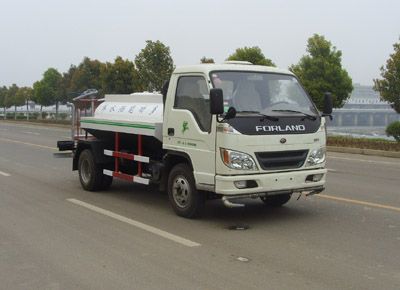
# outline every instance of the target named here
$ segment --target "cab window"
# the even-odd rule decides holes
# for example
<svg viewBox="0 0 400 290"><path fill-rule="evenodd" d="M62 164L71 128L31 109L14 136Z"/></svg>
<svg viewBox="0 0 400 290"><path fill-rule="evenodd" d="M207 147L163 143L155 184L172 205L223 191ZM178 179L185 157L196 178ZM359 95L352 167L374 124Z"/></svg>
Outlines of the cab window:
<svg viewBox="0 0 400 290"><path fill-rule="evenodd" d="M184 76L179 78L176 92L174 108L179 109L185 109L190 111L193 115L199 126L202 131L210 131L212 117L210 113L209 104L209 92L205 78L198 76Z"/></svg>

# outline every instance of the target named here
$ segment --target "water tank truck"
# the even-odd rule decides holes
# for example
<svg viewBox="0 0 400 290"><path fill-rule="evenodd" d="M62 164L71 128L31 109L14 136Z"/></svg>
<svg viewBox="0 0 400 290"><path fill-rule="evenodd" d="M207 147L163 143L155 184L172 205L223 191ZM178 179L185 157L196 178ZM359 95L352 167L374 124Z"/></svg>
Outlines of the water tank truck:
<svg viewBox="0 0 400 290"><path fill-rule="evenodd" d="M332 114L332 101L329 94L325 94L325 106L323 112L319 112L292 72L271 67L253 65L249 63L223 63L177 67L161 92L106 95L104 99L84 98L76 100L73 124L73 141L58 141L59 150L73 150L73 170L78 170L81 185L85 190L95 191L108 189L115 178L142 184L158 184L160 190L166 191L173 209L180 216L191 218L199 216L204 211L206 199L219 198L228 207L244 206L236 199L259 198L268 206L280 206L286 203L294 193L316 194L323 191L327 172L325 168L326 140L325 117ZM85 116L84 111L94 112L92 116Z"/></svg>

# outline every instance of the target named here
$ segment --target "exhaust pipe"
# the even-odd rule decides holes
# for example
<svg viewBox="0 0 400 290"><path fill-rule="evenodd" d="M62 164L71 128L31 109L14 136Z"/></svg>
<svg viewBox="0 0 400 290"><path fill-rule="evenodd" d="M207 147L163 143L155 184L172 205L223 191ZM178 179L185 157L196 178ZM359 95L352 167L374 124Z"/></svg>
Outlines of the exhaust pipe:
<svg viewBox="0 0 400 290"><path fill-rule="evenodd" d="M226 207L230 208L234 208L245 207L245 205L243 204L237 203L233 203L225 196L223 196L222 199L223 202Z"/></svg>
<svg viewBox="0 0 400 290"><path fill-rule="evenodd" d="M311 191L306 194L306 196L309 196L321 193L324 189L323 186L322 188L316 189Z"/></svg>

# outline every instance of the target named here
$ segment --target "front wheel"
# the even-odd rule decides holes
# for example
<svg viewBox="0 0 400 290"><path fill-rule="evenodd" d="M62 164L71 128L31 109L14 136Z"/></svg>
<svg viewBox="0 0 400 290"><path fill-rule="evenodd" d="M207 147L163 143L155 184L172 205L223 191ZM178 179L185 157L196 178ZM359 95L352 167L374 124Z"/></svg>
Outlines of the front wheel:
<svg viewBox="0 0 400 290"><path fill-rule="evenodd" d="M204 209L205 203L205 197L203 193L198 191L195 186L195 181L193 176L192 169L186 164L182 163L173 167L169 175L168 184L168 192L169 200L173 208L177 215L188 218L192 218L199 217L202 213Z"/></svg>
<svg viewBox="0 0 400 290"><path fill-rule="evenodd" d="M291 194L278 194L280 195L275 195L260 197L261 200L267 205L273 207L279 207L285 204L290 200L291 196Z"/></svg>

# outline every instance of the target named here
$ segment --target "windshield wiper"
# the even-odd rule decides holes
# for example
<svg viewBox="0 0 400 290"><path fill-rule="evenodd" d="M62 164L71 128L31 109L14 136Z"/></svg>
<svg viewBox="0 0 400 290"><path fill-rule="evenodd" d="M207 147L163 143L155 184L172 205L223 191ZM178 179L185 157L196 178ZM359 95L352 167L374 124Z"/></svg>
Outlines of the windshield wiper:
<svg viewBox="0 0 400 290"><path fill-rule="evenodd" d="M261 117L260 121L269 120L274 121L278 121L279 119L279 118L272 116L264 114L258 111L237 111L237 113L242 113L257 114L261 116Z"/></svg>
<svg viewBox="0 0 400 290"><path fill-rule="evenodd" d="M314 120L318 119L315 116L308 114L304 112L293 110L273 110L271 111L277 112L281 112L298 113L303 114L305 117L306 118L314 121ZM304 118L302 119L303 121L304 119Z"/></svg>

